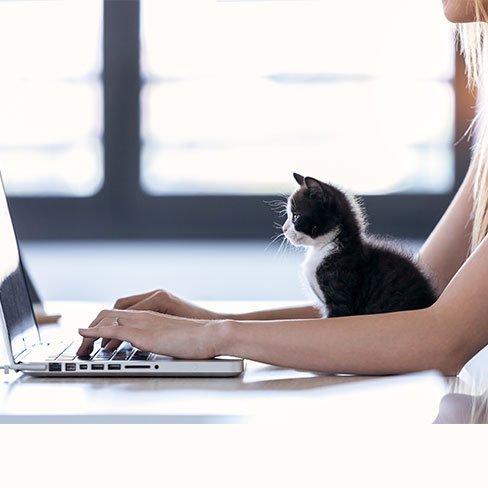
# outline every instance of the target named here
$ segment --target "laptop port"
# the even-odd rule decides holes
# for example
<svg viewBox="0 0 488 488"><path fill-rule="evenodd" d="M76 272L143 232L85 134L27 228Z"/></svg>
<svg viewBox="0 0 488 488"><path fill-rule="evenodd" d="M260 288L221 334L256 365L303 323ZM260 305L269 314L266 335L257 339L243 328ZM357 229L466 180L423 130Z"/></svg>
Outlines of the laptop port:
<svg viewBox="0 0 488 488"><path fill-rule="evenodd" d="M127 369L150 369L151 366L149 365L125 365L124 368Z"/></svg>
<svg viewBox="0 0 488 488"><path fill-rule="evenodd" d="M87 364L80 364L79 367L80 370L86 370L88 368Z"/></svg>
<svg viewBox="0 0 488 488"><path fill-rule="evenodd" d="M49 363L49 371L57 372L62 370L62 366L61 363Z"/></svg>
<svg viewBox="0 0 488 488"><path fill-rule="evenodd" d="M75 371L76 369L76 365L73 363L66 363L65 366L65 370L68 371Z"/></svg>
<svg viewBox="0 0 488 488"><path fill-rule="evenodd" d="M92 364L91 366L91 370L103 370L104 368L104 364Z"/></svg>
<svg viewBox="0 0 488 488"><path fill-rule="evenodd" d="M109 370L119 370L121 369L121 365L119 364L109 364L108 367Z"/></svg>

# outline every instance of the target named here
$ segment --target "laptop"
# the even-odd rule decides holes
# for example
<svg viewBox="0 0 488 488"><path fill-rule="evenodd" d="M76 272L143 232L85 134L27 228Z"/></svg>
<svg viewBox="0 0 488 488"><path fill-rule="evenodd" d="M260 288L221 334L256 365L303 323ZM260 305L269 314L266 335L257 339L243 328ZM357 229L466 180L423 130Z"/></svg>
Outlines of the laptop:
<svg viewBox="0 0 488 488"><path fill-rule="evenodd" d="M242 359L230 357L221 357L205 360L187 360L168 357L139 350L124 342L113 352L101 347L101 341L96 341L93 351L89 356L79 357L76 352L81 342L81 337L65 342L60 341L42 342L27 285L26 276L22 264L17 240L9 209L2 179L0 174L0 323L10 368L34 376L171 376L231 377L241 374L245 366ZM81 327L88 324L76 324Z"/></svg>

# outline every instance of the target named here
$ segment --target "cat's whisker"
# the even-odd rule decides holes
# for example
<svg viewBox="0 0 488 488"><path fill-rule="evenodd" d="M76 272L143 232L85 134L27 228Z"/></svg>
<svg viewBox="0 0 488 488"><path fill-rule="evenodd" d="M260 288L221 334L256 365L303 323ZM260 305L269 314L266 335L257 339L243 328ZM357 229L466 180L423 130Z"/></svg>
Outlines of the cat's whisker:
<svg viewBox="0 0 488 488"><path fill-rule="evenodd" d="M272 241L267 247L268 249L271 245L275 245L281 238L281 241L276 251L273 256L273 259L276 259L277 255L278 256L283 245L283 243L286 239L286 236L282 233L274 237Z"/></svg>
<svg viewBox="0 0 488 488"><path fill-rule="evenodd" d="M284 199L279 199L267 201L263 201L266 203L271 206L280 206L287 203L283 200L287 198L288 197L284 197Z"/></svg>
<svg viewBox="0 0 488 488"><path fill-rule="evenodd" d="M268 204L274 212L278 213L281 217L285 215L287 211L287 199L286 196L284 200L278 200L264 201L264 203Z"/></svg>
<svg viewBox="0 0 488 488"><path fill-rule="evenodd" d="M291 251L295 252L298 248L291 243L287 238L285 243L284 250L287 251Z"/></svg>
<svg viewBox="0 0 488 488"><path fill-rule="evenodd" d="M281 232L282 228L282 224L275 222L273 223L273 227Z"/></svg>
<svg viewBox="0 0 488 488"><path fill-rule="evenodd" d="M275 243L279 238L283 236L283 233L279 233L277 234L272 238L270 243L268 244L270 245Z"/></svg>
<svg viewBox="0 0 488 488"><path fill-rule="evenodd" d="M281 237L283 236L284 237L282 233L280 234L278 234L272 238L268 245L266 246L265 251Z"/></svg>
<svg viewBox="0 0 488 488"><path fill-rule="evenodd" d="M289 243L288 240L284 234L282 234L283 238L283 239L275 255L275 258L278 257L283 249L286 249L287 244Z"/></svg>

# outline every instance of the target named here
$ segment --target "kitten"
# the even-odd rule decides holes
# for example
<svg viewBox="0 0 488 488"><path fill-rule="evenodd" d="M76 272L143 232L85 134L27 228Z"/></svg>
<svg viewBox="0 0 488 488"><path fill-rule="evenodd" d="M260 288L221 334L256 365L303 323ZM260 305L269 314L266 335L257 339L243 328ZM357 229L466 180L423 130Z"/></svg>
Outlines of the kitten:
<svg viewBox="0 0 488 488"><path fill-rule="evenodd" d="M399 249L399 245L366 234L366 224L364 211L354 196L334 186L310 177L304 177L295 173L294 177L301 187L288 198L287 209L287 219L283 227L284 235L293 245L309 247L304 266L305 275L313 291L322 304L324 316L333 317L364 314L371 314L425 308L433 304L436 299L435 291L429 279L415 263L414 259Z"/></svg>

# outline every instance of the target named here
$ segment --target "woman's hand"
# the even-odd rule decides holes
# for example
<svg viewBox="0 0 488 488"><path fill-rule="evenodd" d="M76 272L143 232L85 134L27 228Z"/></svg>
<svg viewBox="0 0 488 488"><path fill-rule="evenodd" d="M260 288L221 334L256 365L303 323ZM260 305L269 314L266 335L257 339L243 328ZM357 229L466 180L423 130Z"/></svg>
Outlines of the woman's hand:
<svg viewBox="0 0 488 488"><path fill-rule="evenodd" d="M219 314L215 313L200 307L175 296L164 290L157 290L143 294L136 295L118 299L114 305L114 309L143 310L152 311L175 316L198 319L205 319L209 320L224 318Z"/></svg>
<svg viewBox="0 0 488 488"><path fill-rule="evenodd" d="M93 342L99 338L103 338L109 349L114 349L123 341L128 341L135 347L144 351L180 358L191 359L206 359L215 357L217 353L215 345L215 334L219 321L212 321L181 318L150 311L103 310L87 329L79 329L79 333L84 338L77 354L81 356L90 354L93 348ZM118 325L114 325L115 318L117 318Z"/></svg>

